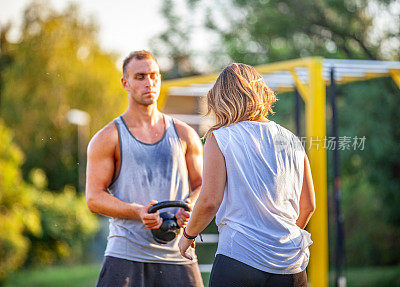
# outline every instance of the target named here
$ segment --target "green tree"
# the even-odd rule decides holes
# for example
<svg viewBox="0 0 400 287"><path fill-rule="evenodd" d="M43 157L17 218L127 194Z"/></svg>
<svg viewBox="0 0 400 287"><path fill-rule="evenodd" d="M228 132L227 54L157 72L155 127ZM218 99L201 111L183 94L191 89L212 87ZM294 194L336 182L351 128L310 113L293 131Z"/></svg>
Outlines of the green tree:
<svg viewBox="0 0 400 287"><path fill-rule="evenodd" d="M342 135L351 135L366 136L366 142L365 149L351 152L344 152L342 164L343 172L348 176L355 176L362 172L367 178L376 197L381 199L384 207L380 213L381 218L400 227L400 211L398 207L400 203L400 164L399 160L400 152L400 148L398 144L400 141L400 129L398 123L400 119L398 108L400 104L400 92L398 88L391 79L378 79L365 82L342 86L340 89L341 96L338 101L339 109L340 130Z"/></svg>
<svg viewBox="0 0 400 287"><path fill-rule="evenodd" d="M12 141L11 131L6 127L0 117L0 221L0 283L6 276L10 272L14 271L24 264L27 256L30 245L30 241L25 237L24 232L29 232L38 236L42 233L40 222L40 215L34 205L34 197L32 192L33 188L28 185L22 180L22 176L20 170L20 166L23 160L23 155L21 151Z"/></svg>
<svg viewBox="0 0 400 287"><path fill-rule="evenodd" d="M96 216L89 211L86 206L84 195L77 195L73 187L67 187L61 192L56 194L45 190L47 186L47 180L44 172L39 169L33 170L30 175L33 185L26 183L22 178L21 167L24 157L22 152L14 142L10 129L5 126L3 121L0 117L0 248L0 286L10 273L24 266L29 265L49 264L57 262L80 262L87 257L86 247L87 243L98 228L98 222Z"/></svg>
<svg viewBox="0 0 400 287"><path fill-rule="evenodd" d="M172 62L172 68L163 75L166 79L176 78L198 74L198 72L193 64L193 51L190 44L193 27L191 26L190 21L186 21L180 16L176 10L172 0L164 0L162 4L160 12L166 21L166 28L159 34L150 40L150 44L156 57L162 57Z"/></svg>
<svg viewBox="0 0 400 287"><path fill-rule="evenodd" d="M15 131L15 139L26 155L26 160L23 166L24 179L28 179L31 169L38 168L44 170L49 180L49 190L60 190L67 184L77 185L77 152L76 127L67 122L66 115L71 108L82 109L91 115L91 128L96 131L121 112L127 102L119 83L120 73L115 65L116 55L102 51L98 43L96 27L93 21L84 20L79 14L77 7L73 5L66 8L64 12L56 12L48 5L33 3L27 7L24 16L21 37L18 43L12 44L8 51L14 61L2 71L2 82L0 114L8 125Z"/></svg>
<svg viewBox="0 0 400 287"><path fill-rule="evenodd" d="M233 0L229 1L217 1L220 9L216 9L217 5L213 4L209 9L206 21L206 26L220 35L222 46L220 52L228 54L233 61L239 61L252 64L264 64L270 62L308 56L321 56L329 58L370 59L399 59L399 52L394 48L395 54L384 49L388 42L398 39L400 35L400 30L393 29L377 28L375 22L377 13L373 11L374 8L381 11L380 16L385 13L393 18L393 26L398 27L399 25L395 15L390 15L392 7L397 2L393 0L377 1L335 0L331 1L323 0L316 1L310 0L297 1L293 0L266 0L254 1ZM224 15L225 23L221 28L221 15ZM189 0L189 2L202 3L202 1ZM223 10L222 7L231 7Z"/></svg>
<svg viewBox="0 0 400 287"><path fill-rule="evenodd" d="M75 188L71 186L66 186L62 192L57 193L46 191L41 191L36 194L34 203L39 212L41 220L40 221L43 232L39 234L30 232L26 234L32 244L25 265L31 265L36 266L57 263L88 262L91 258L89 252L87 252L88 244L99 227L97 217L88 210L85 199L83 194L76 194ZM41 178L45 178L45 174L33 174L34 182Z"/></svg>
<svg viewBox="0 0 400 287"><path fill-rule="evenodd" d="M1 95L3 83L2 75L4 70L9 66L11 65L12 61L12 57L9 50L11 45L10 44L6 37L11 27L11 24L8 24L0 28L0 107L1 105L1 101L2 97Z"/></svg>
<svg viewBox="0 0 400 287"><path fill-rule="evenodd" d="M161 11L169 26L165 33L161 34L155 42L160 46L164 45L161 54L165 55L172 49L177 52L182 51L179 46L186 45L183 55L188 59L194 58L190 53L191 48L187 41L177 41L179 45L170 42L175 30L180 34L190 35L190 31L180 28L178 23L183 23L193 15L197 13L204 14L203 24L205 29L218 36L219 42L214 46L210 46L210 63L217 68L224 66L229 62L242 62L254 65L309 56L321 56L329 58L372 59L397 60L400 56L398 41L400 37L400 25L399 16L396 11L397 0L316 0L261 0L257 1L231 0L206 1L198 0L185 0L191 10L190 15L179 19L170 12L174 10L172 3L166 4L167 8ZM381 17L386 17L391 25L383 25Z"/></svg>

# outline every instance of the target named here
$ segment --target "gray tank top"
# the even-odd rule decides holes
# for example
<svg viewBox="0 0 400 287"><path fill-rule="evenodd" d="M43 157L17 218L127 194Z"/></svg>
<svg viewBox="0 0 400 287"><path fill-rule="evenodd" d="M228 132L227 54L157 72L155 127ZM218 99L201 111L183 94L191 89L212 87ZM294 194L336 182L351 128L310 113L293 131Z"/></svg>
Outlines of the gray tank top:
<svg viewBox="0 0 400 287"><path fill-rule="evenodd" d="M123 201L146 205L152 200L162 201L173 200L184 200L189 194L188 174L183 150L173 120L170 116L164 115L165 127L164 135L158 142L151 144L141 142L132 135L121 116L114 120L118 129L121 159L119 173L110 185L108 189L111 194ZM178 243L179 239L182 235L182 228L179 236L167 244L159 244L153 238L150 230L145 227L140 219L126 219L110 218L109 235L105 255L141 262L157 263L188 264L193 262L182 257L179 252ZM194 250L190 248L191 255L196 260ZM164 209L159 212L170 211L175 211L170 209Z"/></svg>

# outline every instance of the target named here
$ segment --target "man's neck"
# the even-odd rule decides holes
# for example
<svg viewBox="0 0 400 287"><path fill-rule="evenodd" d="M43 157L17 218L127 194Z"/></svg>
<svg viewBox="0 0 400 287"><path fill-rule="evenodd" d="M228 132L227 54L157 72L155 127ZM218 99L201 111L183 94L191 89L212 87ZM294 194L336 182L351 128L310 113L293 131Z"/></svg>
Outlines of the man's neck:
<svg viewBox="0 0 400 287"><path fill-rule="evenodd" d="M139 126L152 126L156 124L162 118L162 114L158 109L156 104L151 105L147 106L143 105L137 105L129 104L127 111L123 114L124 119L128 121L130 125Z"/></svg>

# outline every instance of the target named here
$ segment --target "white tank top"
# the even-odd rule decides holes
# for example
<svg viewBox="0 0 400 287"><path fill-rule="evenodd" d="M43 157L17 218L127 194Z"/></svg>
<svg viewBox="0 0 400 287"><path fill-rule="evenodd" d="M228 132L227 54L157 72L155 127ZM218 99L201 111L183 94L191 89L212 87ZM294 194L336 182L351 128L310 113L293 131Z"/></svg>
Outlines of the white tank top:
<svg viewBox="0 0 400 287"><path fill-rule="evenodd" d="M220 234L217 253L233 258L260 270L271 273L280 274L293 274L303 271L307 266L309 259L309 253L308 246L312 244L310 234L296 225L296 221L299 215L299 202L303 181L305 151L301 143L293 133L272 121L265 123L250 121L243 121L230 126L218 129L213 132L226 163L227 177L223 200L216 216L216 221Z"/></svg>

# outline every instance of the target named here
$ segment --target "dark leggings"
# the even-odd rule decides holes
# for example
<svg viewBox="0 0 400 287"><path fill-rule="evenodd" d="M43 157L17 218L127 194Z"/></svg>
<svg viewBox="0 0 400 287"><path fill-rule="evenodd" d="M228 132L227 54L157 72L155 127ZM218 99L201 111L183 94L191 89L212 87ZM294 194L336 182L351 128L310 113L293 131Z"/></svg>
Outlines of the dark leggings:
<svg viewBox="0 0 400 287"><path fill-rule="evenodd" d="M211 273L209 287L251 287L255 286L290 287L307 287L307 276L305 270L296 274L275 274L269 273L259 270L241 262L226 256L218 254L215 259Z"/></svg>

